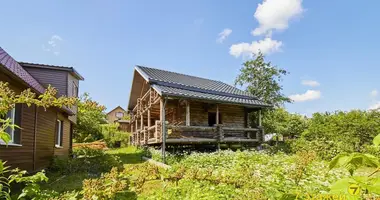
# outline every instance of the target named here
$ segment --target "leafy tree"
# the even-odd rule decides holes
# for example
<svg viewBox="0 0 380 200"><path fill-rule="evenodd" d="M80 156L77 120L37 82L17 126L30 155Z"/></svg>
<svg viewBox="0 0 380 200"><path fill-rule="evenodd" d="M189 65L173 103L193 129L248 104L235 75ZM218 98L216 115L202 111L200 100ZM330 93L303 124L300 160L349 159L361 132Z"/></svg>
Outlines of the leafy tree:
<svg viewBox="0 0 380 200"><path fill-rule="evenodd" d="M15 107L16 104L26 104L29 106L34 105L45 108L54 107L72 106L77 102L77 98L71 97L64 97L64 96L57 98L57 90L49 85L43 94L37 95L30 90L32 89L27 89L18 94L9 88L9 84L6 82L0 82L0 116L6 116L7 112ZM6 143L8 143L11 139L9 135L6 131L9 128L15 129L16 128L21 128L12 124L11 119L7 118L0 118L0 139Z"/></svg>
<svg viewBox="0 0 380 200"><path fill-rule="evenodd" d="M272 104L278 107L280 107L285 103L291 102L291 99L284 95L282 92L283 87L280 83L283 77L289 73L285 70L272 65L271 62L265 62L265 56L260 52L254 56L254 59L246 61L243 65L238 76L235 81L235 85L247 86L246 90L253 95L264 101L265 103Z"/></svg>
<svg viewBox="0 0 380 200"><path fill-rule="evenodd" d="M106 108L102 105L95 101L91 99L88 93L84 93L80 98L78 105L78 120L77 124L74 129L74 138L76 142L89 142L97 140L102 138L101 124L106 124L106 115L104 112Z"/></svg>
<svg viewBox="0 0 380 200"><path fill-rule="evenodd" d="M349 112L337 111L333 113L315 113L311 119L310 118L309 128L304 132L303 136L309 141L314 140L318 140L325 139L333 141L337 144L338 143L343 143L351 149L355 151L359 151L361 146L367 144L371 144L372 140L380 131L380 112L374 111L368 111L354 110Z"/></svg>
<svg viewBox="0 0 380 200"><path fill-rule="evenodd" d="M281 135L285 137L297 137L301 135L307 128L308 124L308 120L303 116L298 114L292 114L287 111L283 108L279 108L271 110L270 110L264 115L263 120L263 125L265 128L267 133L276 133Z"/></svg>

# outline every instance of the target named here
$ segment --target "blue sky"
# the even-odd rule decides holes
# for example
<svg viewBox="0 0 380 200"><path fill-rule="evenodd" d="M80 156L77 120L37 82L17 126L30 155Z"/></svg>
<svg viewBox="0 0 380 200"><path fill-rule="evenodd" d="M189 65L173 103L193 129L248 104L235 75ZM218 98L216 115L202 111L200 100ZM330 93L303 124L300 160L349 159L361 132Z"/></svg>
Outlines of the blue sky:
<svg viewBox="0 0 380 200"><path fill-rule="evenodd" d="M377 9L380 5L379 1L369 1L365 2L336 0L303 1L299 0L223 1L211 0L173 1L42 1L12 1L2 2L2 30L0 34L0 45L18 61L42 63L75 67L86 79L80 86L81 92L89 92L92 97L104 104L110 109L118 105L127 106L134 65L139 64L219 80L232 84L244 60L251 53L263 48L267 54L267 60L280 67L287 69L290 73L283 82L285 95L292 95L297 101L286 106L290 111L305 114L320 111L366 109L377 104L377 89L379 89L380 60L378 59L380 39L380 26L377 25L380 14ZM218 41L219 33L226 29L230 30L222 42ZM315 81L319 86L302 85L302 81Z"/></svg>

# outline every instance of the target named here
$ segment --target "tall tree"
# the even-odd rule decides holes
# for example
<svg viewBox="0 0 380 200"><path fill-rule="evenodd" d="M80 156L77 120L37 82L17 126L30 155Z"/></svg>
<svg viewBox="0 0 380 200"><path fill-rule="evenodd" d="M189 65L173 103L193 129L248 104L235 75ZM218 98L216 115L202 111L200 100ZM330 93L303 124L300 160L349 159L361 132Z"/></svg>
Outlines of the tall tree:
<svg viewBox="0 0 380 200"><path fill-rule="evenodd" d="M91 99L88 93L84 93L80 98L78 105L78 120L77 124L74 128L74 138L76 142L91 142L103 138L101 130L101 124L106 124L106 116L104 112L106 108L102 105L95 101Z"/></svg>
<svg viewBox="0 0 380 200"><path fill-rule="evenodd" d="M243 65L238 76L235 81L235 85L246 86L247 91L260 99L266 103L271 104L277 107L282 107L284 103L288 103L292 100L286 96L282 92L283 86L280 84L283 77L289 73L284 69L279 68L271 64L271 62L265 62L265 56L260 52L256 55L254 55L253 59L246 61Z"/></svg>

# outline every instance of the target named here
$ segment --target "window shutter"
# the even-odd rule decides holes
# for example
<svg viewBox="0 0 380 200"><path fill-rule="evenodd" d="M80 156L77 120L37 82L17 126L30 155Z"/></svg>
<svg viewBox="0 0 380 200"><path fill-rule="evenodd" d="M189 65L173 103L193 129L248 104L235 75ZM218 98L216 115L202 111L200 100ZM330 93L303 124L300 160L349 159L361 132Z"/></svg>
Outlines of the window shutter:
<svg viewBox="0 0 380 200"><path fill-rule="evenodd" d="M15 128L14 131L14 136L13 140L14 140L13 142L17 144L21 144L21 125L22 111L22 104L16 104L15 109L15 125L19 126L20 128Z"/></svg>

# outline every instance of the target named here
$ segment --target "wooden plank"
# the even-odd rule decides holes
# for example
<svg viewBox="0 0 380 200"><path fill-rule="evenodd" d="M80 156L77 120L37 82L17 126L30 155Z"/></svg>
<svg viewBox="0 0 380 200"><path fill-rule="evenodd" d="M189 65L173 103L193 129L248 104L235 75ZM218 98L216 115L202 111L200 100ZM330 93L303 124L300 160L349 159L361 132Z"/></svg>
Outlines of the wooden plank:
<svg viewBox="0 0 380 200"><path fill-rule="evenodd" d="M175 130L179 130L196 131L211 132L215 132L216 131L216 127L199 126L179 126L171 125L167 125L167 128L173 129L175 132Z"/></svg>
<svg viewBox="0 0 380 200"><path fill-rule="evenodd" d="M223 130L228 131L257 131L260 129L256 128L246 128L232 127L223 127Z"/></svg>

